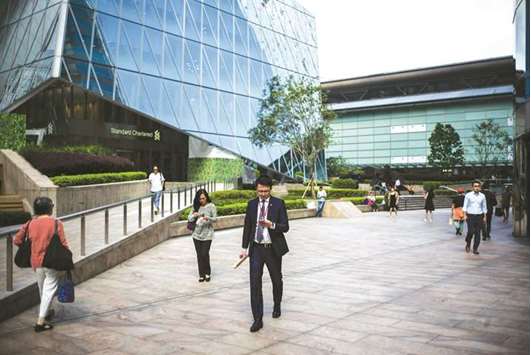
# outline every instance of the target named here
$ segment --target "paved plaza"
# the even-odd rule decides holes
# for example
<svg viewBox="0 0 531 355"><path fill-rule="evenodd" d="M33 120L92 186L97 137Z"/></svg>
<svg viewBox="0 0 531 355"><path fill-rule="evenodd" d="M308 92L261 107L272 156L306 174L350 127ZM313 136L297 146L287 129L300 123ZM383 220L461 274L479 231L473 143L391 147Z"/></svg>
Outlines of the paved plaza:
<svg viewBox="0 0 531 355"><path fill-rule="evenodd" d="M462 238L455 236L447 222L449 210L436 210L433 224L424 224L422 211L401 212L397 218L389 218L386 213L367 214L351 219L308 219L293 221L287 237L291 251L283 260L285 292L281 319L271 319L272 299L269 276L264 274L265 317L263 330L255 334L248 333L252 321L249 300L248 263L234 271L232 266L240 249L241 228L218 232L211 253L213 271L212 282L198 284L194 246L190 237L172 239L76 287L76 304L55 305L58 314L54 331L35 334L31 327L35 319L36 307L0 324L0 353L5 354L178 354L420 354L529 354L529 245L511 237L511 227L494 218L493 240L481 243L479 256L465 253Z"/></svg>

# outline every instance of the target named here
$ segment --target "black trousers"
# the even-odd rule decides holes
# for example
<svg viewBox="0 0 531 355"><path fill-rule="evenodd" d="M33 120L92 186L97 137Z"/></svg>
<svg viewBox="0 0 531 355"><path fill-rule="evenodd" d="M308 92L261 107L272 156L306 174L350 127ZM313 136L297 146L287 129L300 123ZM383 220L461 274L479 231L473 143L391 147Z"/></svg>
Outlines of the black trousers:
<svg viewBox="0 0 531 355"><path fill-rule="evenodd" d="M488 210L486 214L486 225L484 222L483 231L483 237L486 238L490 238L491 227L493 212L492 210Z"/></svg>
<svg viewBox="0 0 531 355"><path fill-rule="evenodd" d="M263 316L263 305L262 280L264 264L267 266L272 282L274 305L279 307L281 303L283 290L282 271L281 273L282 263L282 257L275 254L274 250L271 246L267 247L253 242L251 245L252 250L250 258L250 290L251 306L254 320L261 320Z"/></svg>
<svg viewBox="0 0 531 355"><path fill-rule="evenodd" d="M483 228L483 215L479 215L467 214L467 229L466 244L470 247L472 236L474 236L474 241L473 250L477 250L479 246L481 238L481 232Z"/></svg>
<svg viewBox="0 0 531 355"><path fill-rule="evenodd" d="M203 277L206 275L211 275L211 271L210 262L209 251L211 246L212 240L202 241L198 240L194 238L193 240L196 251L197 257L199 277Z"/></svg>

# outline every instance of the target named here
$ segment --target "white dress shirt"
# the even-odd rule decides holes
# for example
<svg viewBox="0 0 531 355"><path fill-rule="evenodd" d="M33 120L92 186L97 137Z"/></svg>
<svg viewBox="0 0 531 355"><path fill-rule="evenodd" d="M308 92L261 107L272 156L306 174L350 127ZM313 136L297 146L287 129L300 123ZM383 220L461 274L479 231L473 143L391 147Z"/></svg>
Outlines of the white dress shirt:
<svg viewBox="0 0 531 355"><path fill-rule="evenodd" d="M163 190L163 183L165 180L161 172L155 173L151 172L148 179L151 185L151 192L158 192Z"/></svg>
<svg viewBox="0 0 531 355"><path fill-rule="evenodd" d="M471 214L478 215L487 213L487 208L486 199L484 194L480 192L475 192L473 191L466 194L463 207L463 211L467 213L467 214Z"/></svg>
<svg viewBox="0 0 531 355"><path fill-rule="evenodd" d="M260 211L262 207L262 203L263 203L265 203L265 211L264 218L267 218L268 214L269 203L270 199L268 198L263 202L262 201L262 199L259 199L258 206L258 211L256 220L257 226L256 230L257 232L258 230L259 221L260 217ZM258 234L255 232L254 242L264 244L272 243L268 228L267 227L263 227L263 240L260 242L258 242L257 235ZM274 223L272 228L273 230L274 228Z"/></svg>

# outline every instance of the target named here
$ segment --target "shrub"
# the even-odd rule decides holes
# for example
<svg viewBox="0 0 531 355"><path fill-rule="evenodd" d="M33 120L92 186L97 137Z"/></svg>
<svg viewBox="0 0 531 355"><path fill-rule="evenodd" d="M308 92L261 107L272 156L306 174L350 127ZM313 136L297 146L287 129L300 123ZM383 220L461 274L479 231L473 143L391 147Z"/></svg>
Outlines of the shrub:
<svg viewBox="0 0 531 355"><path fill-rule="evenodd" d="M213 201L226 200L249 200L257 197L255 190L228 190L226 191L217 191L209 194Z"/></svg>
<svg viewBox="0 0 531 355"><path fill-rule="evenodd" d="M81 153L90 154L94 155L103 156L111 156L113 152L112 149L105 147L101 145L66 145L64 146L32 145L24 147L23 152L46 152Z"/></svg>
<svg viewBox="0 0 531 355"><path fill-rule="evenodd" d="M424 191L434 190L438 189L441 185L441 182L433 181L428 181L430 182L425 182L423 183L423 187Z"/></svg>
<svg viewBox="0 0 531 355"><path fill-rule="evenodd" d="M134 163L125 158L114 156L100 156L91 154L81 153L52 152L25 151L22 154L34 167L44 174L49 176L68 175L73 175L93 173L125 172L134 170Z"/></svg>
<svg viewBox="0 0 531 355"><path fill-rule="evenodd" d="M6 149L19 150L23 148L25 144L26 140L26 118L24 115L14 114L10 114L0 113L0 149Z"/></svg>
<svg viewBox="0 0 531 355"><path fill-rule="evenodd" d="M62 187L69 186L89 185L96 184L115 182L120 182L138 180L142 180L147 178L145 172L124 172L120 173L112 173L90 174L72 175L56 176L51 178L52 182L57 185Z"/></svg>
<svg viewBox="0 0 531 355"><path fill-rule="evenodd" d="M357 189L358 187L358 181L354 180L355 179L348 178L344 179L340 178L341 179L336 179L332 181L331 186L334 188L341 189L339 188Z"/></svg>
<svg viewBox="0 0 531 355"><path fill-rule="evenodd" d="M333 199L347 197L355 197L366 196L368 193L368 191L356 189L326 189L328 199ZM290 189L287 198L290 199L301 198L301 197L305 189ZM307 193L307 196L311 196L311 194Z"/></svg>
<svg viewBox="0 0 531 355"><path fill-rule="evenodd" d="M221 206L216 206L218 216L224 216L242 214L246 213L247 201L243 202L239 202ZM296 209L306 208L306 204L305 200L298 199L296 200L288 200L284 201L287 209L289 210ZM180 220L186 220L192 208L190 207L184 210L180 217Z"/></svg>
<svg viewBox="0 0 531 355"><path fill-rule="evenodd" d="M242 175L244 164L243 160L239 159L209 158L192 158L188 160L188 175L190 181L221 180L236 178Z"/></svg>
<svg viewBox="0 0 531 355"><path fill-rule="evenodd" d="M366 199L366 197L351 197L349 198L342 198L341 200L345 201L349 201L353 203L355 205L363 205L363 203ZM384 199L384 197L382 196L376 196L376 202L377 204L381 204Z"/></svg>
<svg viewBox="0 0 531 355"><path fill-rule="evenodd" d="M31 214L27 212L19 211L0 211L0 227L3 227L15 225L26 223L31 217Z"/></svg>

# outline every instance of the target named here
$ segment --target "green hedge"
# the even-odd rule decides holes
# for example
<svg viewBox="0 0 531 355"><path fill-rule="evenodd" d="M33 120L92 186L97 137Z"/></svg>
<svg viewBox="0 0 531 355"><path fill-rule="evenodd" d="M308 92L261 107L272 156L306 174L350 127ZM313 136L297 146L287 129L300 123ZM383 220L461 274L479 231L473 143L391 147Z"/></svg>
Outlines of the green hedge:
<svg viewBox="0 0 531 355"><path fill-rule="evenodd" d="M0 211L0 227L22 224L26 222L31 218L31 214L27 212L11 211Z"/></svg>
<svg viewBox="0 0 531 355"><path fill-rule="evenodd" d="M231 215L244 214L246 210L247 205L247 201L243 202L236 203L220 206L216 206L218 216L226 216ZM306 204L305 200L299 199L295 200L288 200L284 201L287 209L289 210L306 208ZM186 220L192 208L190 207L184 210L180 217L180 220Z"/></svg>
<svg viewBox="0 0 531 355"><path fill-rule="evenodd" d="M341 200L345 201L349 201L356 205L363 205L364 200L365 202L366 197L352 197L348 198L342 198ZM384 197L382 196L376 196L376 202L377 204L381 204L384 199Z"/></svg>
<svg viewBox="0 0 531 355"><path fill-rule="evenodd" d="M11 149L16 151L21 150L25 146L26 140L26 119L25 115L0 113L0 149Z"/></svg>
<svg viewBox="0 0 531 355"><path fill-rule="evenodd" d="M327 195L327 199L336 199L346 197L362 197L368 195L368 191L356 189L335 189L326 189ZM288 199L297 198L301 198L301 197L305 189L290 189L288 192ZM308 192L306 196L312 196Z"/></svg>
<svg viewBox="0 0 531 355"><path fill-rule="evenodd" d="M331 184L332 188L341 189L358 189L359 183L358 185L358 181L350 178L342 178L338 179L334 179Z"/></svg>
<svg viewBox="0 0 531 355"><path fill-rule="evenodd" d="M213 201L220 200L249 200L257 197L256 190L228 190L226 191L220 191L214 192L209 195Z"/></svg>
<svg viewBox="0 0 531 355"><path fill-rule="evenodd" d="M77 153L82 153L95 155L102 156L109 156L113 154L113 150L104 146L100 145L74 145L56 146L40 145L42 146L32 145L28 145L22 150L25 152L54 152Z"/></svg>
<svg viewBox="0 0 531 355"><path fill-rule="evenodd" d="M243 171L244 165L243 160L239 159L208 158L207 158L192 158L188 160L188 180L190 181L225 180L240 177Z"/></svg>
<svg viewBox="0 0 531 355"><path fill-rule="evenodd" d="M145 172L123 172L121 173L104 173L92 174L70 175L57 176L51 177L52 182L57 185L62 187L69 186L73 186L88 185L106 183L119 182L148 179Z"/></svg>

